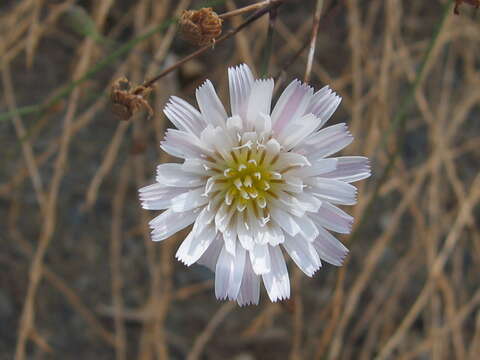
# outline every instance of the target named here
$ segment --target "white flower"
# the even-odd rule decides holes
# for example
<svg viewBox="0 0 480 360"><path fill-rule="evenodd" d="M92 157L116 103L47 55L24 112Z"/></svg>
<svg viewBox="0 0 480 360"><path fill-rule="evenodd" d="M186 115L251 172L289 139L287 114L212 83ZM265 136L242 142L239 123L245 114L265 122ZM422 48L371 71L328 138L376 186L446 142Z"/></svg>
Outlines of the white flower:
<svg viewBox="0 0 480 360"><path fill-rule="evenodd" d="M345 234L350 232L353 218L333 204L352 205L356 203L356 188L349 183L369 177L370 170L367 158L355 156L327 158L350 144L353 139L345 124L338 124L321 129L337 108L341 99L326 86L314 94L312 88L295 79L283 92L272 111L271 104L274 80L254 79L248 65L228 69L231 110L231 117L227 114L209 79L195 93L200 112L179 97L172 97L164 110L167 117L178 128L168 130L160 147L168 153L185 161L181 164L171 163L158 165L155 184L140 189L140 198L145 209L166 210L150 222L153 241L161 241L193 223L192 229L177 251L176 257L188 267L197 261L215 271L215 293L218 298L236 300L240 304L258 304L260 277L272 302L290 297L290 281L283 253L286 252L307 276L312 276L321 266L321 259L339 267L348 251L328 230Z"/></svg>

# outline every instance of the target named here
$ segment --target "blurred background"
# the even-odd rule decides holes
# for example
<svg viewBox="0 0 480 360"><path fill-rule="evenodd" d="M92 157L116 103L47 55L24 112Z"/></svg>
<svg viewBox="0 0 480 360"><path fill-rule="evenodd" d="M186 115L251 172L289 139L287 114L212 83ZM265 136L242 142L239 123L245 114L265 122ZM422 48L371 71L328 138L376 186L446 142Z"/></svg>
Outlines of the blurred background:
<svg viewBox="0 0 480 360"><path fill-rule="evenodd" d="M160 79L148 99L155 113L152 117L140 109L129 121L118 120L111 111L110 90L113 81L124 75L134 84L140 84L197 49L179 36L175 17L184 9L211 6L220 14L255 3L251 1L227 0L211 3L183 0L101 0L2 0L0 10L0 359L356 359L478 359L480 355L480 251L479 214L480 188L479 168L480 154L480 15L474 8L476 0L457 1L459 15L454 15L453 0L324 0L310 82L316 89L328 84L344 98L331 123L346 122L356 139L343 154L362 154L372 159L373 177L359 184L359 204L345 209L355 216L354 233L341 238L351 251L341 269L327 264L310 279L290 268L293 289L291 301L272 304L262 289L260 306L243 307L215 300L210 270L197 265L187 268L173 258L185 231L161 243L150 242L147 222L157 214L141 210L136 189L152 182L157 163L171 160L158 147L169 124L161 111L170 95L178 95L194 104L194 90L208 77L213 81L222 99L228 104L227 66L246 62L258 71L268 62L268 72L282 89L291 79L304 77L316 0L289 1L279 7L271 39L268 35L268 14ZM252 13L244 13L224 20L223 33L239 25Z"/></svg>

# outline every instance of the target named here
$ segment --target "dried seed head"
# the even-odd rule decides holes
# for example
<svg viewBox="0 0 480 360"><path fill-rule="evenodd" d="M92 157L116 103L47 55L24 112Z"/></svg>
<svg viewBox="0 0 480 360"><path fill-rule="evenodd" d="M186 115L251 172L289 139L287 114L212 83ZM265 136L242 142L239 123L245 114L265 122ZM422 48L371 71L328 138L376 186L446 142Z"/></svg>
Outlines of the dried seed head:
<svg viewBox="0 0 480 360"><path fill-rule="evenodd" d="M195 45L201 46L213 43L215 39L222 33L222 24L223 20L210 8L203 8L199 10L184 10L180 18L180 27L182 35L186 40Z"/></svg>
<svg viewBox="0 0 480 360"><path fill-rule="evenodd" d="M112 111L119 119L127 121L138 111L143 108L147 110L151 117L153 114L153 110L148 102L145 98L153 89L151 87L147 87L140 85L132 89L130 82L125 78L123 77L118 79L113 83L111 91Z"/></svg>
<svg viewBox="0 0 480 360"><path fill-rule="evenodd" d="M458 15L459 13L459 8L462 3L466 3L478 9L480 6L480 0L455 0L455 2L454 13Z"/></svg>

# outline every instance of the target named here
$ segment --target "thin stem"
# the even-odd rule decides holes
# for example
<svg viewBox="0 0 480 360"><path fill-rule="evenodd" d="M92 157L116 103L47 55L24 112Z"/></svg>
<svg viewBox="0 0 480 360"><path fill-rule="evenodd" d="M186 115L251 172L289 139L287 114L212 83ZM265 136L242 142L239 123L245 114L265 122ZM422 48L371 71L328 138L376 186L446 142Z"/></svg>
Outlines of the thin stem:
<svg viewBox="0 0 480 360"><path fill-rule="evenodd" d="M258 10L253 14L244 22L237 27L228 31L214 42L218 44L230 38L249 25L270 11L279 7L283 2L282 0L272 1L266 6ZM143 86L147 87L151 87L154 83L163 77L175 70L182 65L192 59L204 53L213 47L210 45L206 45L187 56L171 66L167 68L157 75L143 84Z"/></svg>
<svg viewBox="0 0 480 360"><path fill-rule="evenodd" d="M235 16L261 8L268 5L273 2L276 2L271 0L270 0L266 0L257 3L240 8L227 12L224 13L219 15L220 18L225 19Z"/></svg>
<svg viewBox="0 0 480 360"><path fill-rule="evenodd" d="M315 51L318 32L322 10L323 4L323 0L317 0L312 29L309 52L308 55L306 68L304 78L304 83L308 83L310 79L312 68Z"/></svg>

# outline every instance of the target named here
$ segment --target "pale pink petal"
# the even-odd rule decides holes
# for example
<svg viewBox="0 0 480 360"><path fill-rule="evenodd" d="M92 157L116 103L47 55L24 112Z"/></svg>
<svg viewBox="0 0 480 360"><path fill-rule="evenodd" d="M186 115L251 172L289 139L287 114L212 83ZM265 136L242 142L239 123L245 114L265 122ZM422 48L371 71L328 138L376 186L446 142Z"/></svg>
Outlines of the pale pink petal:
<svg viewBox="0 0 480 360"><path fill-rule="evenodd" d="M327 127L311 135L300 144L294 150L306 155L313 159L324 158L341 150L353 141L353 137L348 130L345 124L341 123Z"/></svg>
<svg viewBox="0 0 480 360"><path fill-rule="evenodd" d="M286 126L284 131L278 136L278 139L283 146L285 150L289 150L293 148L300 143L316 129L318 125L319 121L315 115L311 114L308 114L301 117L296 120L292 121Z"/></svg>
<svg viewBox="0 0 480 360"><path fill-rule="evenodd" d="M317 239L313 243L313 244L318 253L320 258L325 261L333 265L337 266L341 266L343 262L349 251L342 243L331 234L323 228L319 226L319 235Z"/></svg>
<svg viewBox="0 0 480 360"><path fill-rule="evenodd" d="M273 131L278 135L281 135L288 123L304 115L313 95L313 90L310 86L303 84L297 80L293 80L283 92L277 102L272 112Z"/></svg>
<svg viewBox="0 0 480 360"><path fill-rule="evenodd" d="M196 91L196 96L197 102L204 120L208 124L212 124L213 126L217 126L224 127L227 117L228 117L222 104L212 84L209 80L206 80L203 85L199 87Z"/></svg>
<svg viewBox="0 0 480 360"><path fill-rule="evenodd" d="M171 236L194 222L198 215L197 209L185 212L181 214L175 213L169 209L165 211L161 214L149 222L149 226L153 229L152 234L152 241L161 241Z"/></svg>
<svg viewBox="0 0 480 360"><path fill-rule="evenodd" d="M357 191L356 187L340 180L318 177L311 177L306 179L306 183L308 184L310 193L321 199L335 204L348 205L354 205L356 202L356 197Z"/></svg>
<svg viewBox="0 0 480 360"><path fill-rule="evenodd" d="M307 105L306 113L312 113L319 119L319 123L317 129L321 128L329 119L333 114L338 107L341 101L341 97L337 95L327 86L325 86L314 94L308 106Z"/></svg>
<svg viewBox="0 0 480 360"><path fill-rule="evenodd" d="M202 117L200 112L191 105L182 99L174 96L172 96L164 109L164 112L168 119L180 130L188 132L197 135L204 129L207 123L205 121Z"/></svg>
<svg viewBox="0 0 480 360"><path fill-rule="evenodd" d="M371 172L368 158L360 156L347 156L345 157L337 157L337 168L327 173L322 174L322 177L334 179L342 181L349 183L358 181L367 178L371 175Z"/></svg>
<svg viewBox="0 0 480 360"><path fill-rule="evenodd" d="M350 233L352 227L353 221L353 217L337 207L327 202L323 202L321 207L316 214L312 215L312 219L315 223L328 229L339 233L346 234Z"/></svg>

